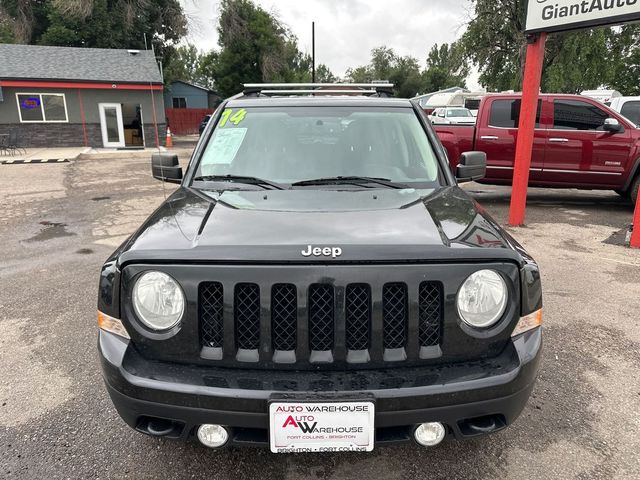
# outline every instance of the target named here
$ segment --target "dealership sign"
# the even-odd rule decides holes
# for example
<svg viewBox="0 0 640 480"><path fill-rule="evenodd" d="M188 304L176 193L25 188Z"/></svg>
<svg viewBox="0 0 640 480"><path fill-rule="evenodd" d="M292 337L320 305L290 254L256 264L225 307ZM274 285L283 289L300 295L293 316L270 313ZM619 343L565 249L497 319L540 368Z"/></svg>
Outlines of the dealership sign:
<svg viewBox="0 0 640 480"><path fill-rule="evenodd" d="M526 27L526 33L543 32L552 32L576 29L580 28L621 23L640 20L640 0L529 0Z"/></svg>

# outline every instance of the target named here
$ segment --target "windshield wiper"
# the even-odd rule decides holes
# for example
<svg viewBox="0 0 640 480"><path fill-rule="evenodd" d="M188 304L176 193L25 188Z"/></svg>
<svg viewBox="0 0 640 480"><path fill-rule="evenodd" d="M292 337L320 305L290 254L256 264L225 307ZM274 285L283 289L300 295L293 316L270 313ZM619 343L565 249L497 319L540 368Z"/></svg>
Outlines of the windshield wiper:
<svg viewBox="0 0 640 480"><path fill-rule="evenodd" d="M284 190L285 187L275 182L254 177L249 176L229 175L215 175L201 176L194 178L194 181L233 182L242 183L260 186L264 188L271 187L271 189Z"/></svg>
<svg viewBox="0 0 640 480"><path fill-rule="evenodd" d="M306 186L321 185L344 184L350 184L361 185L369 183L380 185L395 189L402 189L411 188L406 185L393 182L389 179L383 178L360 176L338 176L334 177L330 177L301 181L293 183L292 186Z"/></svg>

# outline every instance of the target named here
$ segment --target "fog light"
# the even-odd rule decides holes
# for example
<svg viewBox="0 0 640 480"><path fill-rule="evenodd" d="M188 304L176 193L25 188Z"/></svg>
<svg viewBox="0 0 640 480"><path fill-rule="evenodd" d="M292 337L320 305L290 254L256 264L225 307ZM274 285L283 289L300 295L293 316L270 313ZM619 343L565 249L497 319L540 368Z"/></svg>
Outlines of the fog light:
<svg viewBox="0 0 640 480"><path fill-rule="evenodd" d="M414 433L415 440L421 445L428 447L437 445L444 439L446 432L445 428L442 423L436 422L422 423L417 427Z"/></svg>
<svg viewBox="0 0 640 480"><path fill-rule="evenodd" d="M223 426L212 424L203 424L198 428L197 435L202 444L211 448L218 448L223 446L228 441L229 435L227 430Z"/></svg>

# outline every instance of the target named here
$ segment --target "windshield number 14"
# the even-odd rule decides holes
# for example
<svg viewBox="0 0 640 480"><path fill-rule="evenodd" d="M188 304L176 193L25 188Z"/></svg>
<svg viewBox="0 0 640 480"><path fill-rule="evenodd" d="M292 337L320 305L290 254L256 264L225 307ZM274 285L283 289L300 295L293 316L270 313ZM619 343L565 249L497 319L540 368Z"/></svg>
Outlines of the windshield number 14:
<svg viewBox="0 0 640 480"><path fill-rule="evenodd" d="M224 127L230 122L237 126L240 123L245 119L247 113L246 109L241 109L235 112L231 109L226 109L222 114L219 126Z"/></svg>

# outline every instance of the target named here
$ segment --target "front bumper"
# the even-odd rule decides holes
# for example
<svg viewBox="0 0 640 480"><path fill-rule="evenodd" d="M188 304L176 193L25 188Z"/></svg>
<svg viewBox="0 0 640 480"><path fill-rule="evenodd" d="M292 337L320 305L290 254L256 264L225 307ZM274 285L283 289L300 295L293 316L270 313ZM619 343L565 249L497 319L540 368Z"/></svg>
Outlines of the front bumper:
<svg viewBox="0 0 640 480"><path fill-rule="evenodd" d="M291 399L311 401L369 399L375 402L376 444L410 440L414 425L437 420L447 425L449 435L459 439L499 430L513 423L524 407L532 390L541 358L542 331L538 328L514 338L498 357L479 361L447 365L346 372L284 372L257 370L244 370L172 364L146 360L124 339L103 331L99 335L99 351L107 389L118 412L127 424L143 433L162 434L171 438L189 438L200 424L213 422L230 428L232 445L268 445L268 402L277 399ZM148 427L155 419L165 419L171 427L161 432ZM493 419L492 428L478 429L483 419Z"/></svg>

